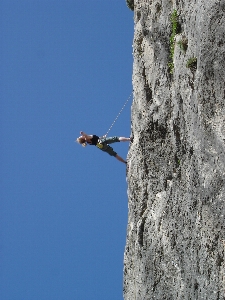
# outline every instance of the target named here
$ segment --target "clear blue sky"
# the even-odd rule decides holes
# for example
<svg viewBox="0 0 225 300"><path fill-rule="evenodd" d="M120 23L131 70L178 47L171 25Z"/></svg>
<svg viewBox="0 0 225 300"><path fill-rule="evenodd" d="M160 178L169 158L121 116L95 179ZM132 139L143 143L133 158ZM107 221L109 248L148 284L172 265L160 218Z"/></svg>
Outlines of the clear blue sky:
<svg viewBox="0 0 225 300"><path fill-rule="evenodd" d="M132 66L133 12L127 8L125 0L0 0L0 24L1 28L0 65L1 162L0 205L0 300L122 300L123 258L126 239L127 213L127 190L125 165L94 147L83 148L74 142L80 131L102 135L106 132L132 90ZM109 135L130 136L130 101ZM129 143L116 143L113 148L126 159Z"/></svg>

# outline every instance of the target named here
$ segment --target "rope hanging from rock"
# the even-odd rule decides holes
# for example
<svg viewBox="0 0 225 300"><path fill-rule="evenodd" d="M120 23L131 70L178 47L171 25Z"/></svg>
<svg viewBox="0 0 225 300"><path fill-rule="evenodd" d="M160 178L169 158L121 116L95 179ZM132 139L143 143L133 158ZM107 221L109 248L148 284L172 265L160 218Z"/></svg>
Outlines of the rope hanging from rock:
<svg viewBox="0 0 225 300"><path fill-rule="evenodd" d="M111 125L109 128L107 132L104 136L105 137L106 137L113 126L117 120L119 116L122 112L129 100L133 93L133 91L125 102L122 108Z"/></svg>

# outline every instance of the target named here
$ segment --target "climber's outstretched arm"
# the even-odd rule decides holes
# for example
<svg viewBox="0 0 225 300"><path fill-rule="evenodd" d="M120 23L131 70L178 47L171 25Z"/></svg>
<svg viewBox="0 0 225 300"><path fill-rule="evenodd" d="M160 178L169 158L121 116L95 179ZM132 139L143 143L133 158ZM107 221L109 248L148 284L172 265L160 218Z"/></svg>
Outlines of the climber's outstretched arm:
<svg viewBox="0 0 225 300"><path fill-rule="evenodd" d="M125 142L130 141L133 139L124 137L119 137L119 141L121 142Z"/></svg>

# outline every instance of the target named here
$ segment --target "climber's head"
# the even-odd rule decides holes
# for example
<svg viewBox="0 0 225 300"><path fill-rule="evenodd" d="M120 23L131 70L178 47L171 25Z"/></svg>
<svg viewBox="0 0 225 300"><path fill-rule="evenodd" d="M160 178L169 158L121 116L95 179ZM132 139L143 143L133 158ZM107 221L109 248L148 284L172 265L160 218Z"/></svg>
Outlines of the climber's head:
<svg viewBox="0 0 225 300"><path fill-rule="evenodd" d="M76 141L84 147L88 146L87 145L86 139L82 136L79 137L79 139L78 137Z"/></svg>

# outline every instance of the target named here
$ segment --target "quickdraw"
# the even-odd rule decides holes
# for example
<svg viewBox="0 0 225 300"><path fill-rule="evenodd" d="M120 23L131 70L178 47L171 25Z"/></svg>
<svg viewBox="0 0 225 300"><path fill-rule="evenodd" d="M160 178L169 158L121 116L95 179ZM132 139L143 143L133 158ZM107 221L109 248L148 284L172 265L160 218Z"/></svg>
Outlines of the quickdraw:
<svg viewBox="0 0 225 300"><path fill-rule="evenodd" d="M98 142L96 145L99 149L102 149L104 145L103 144Z"/></svg>

